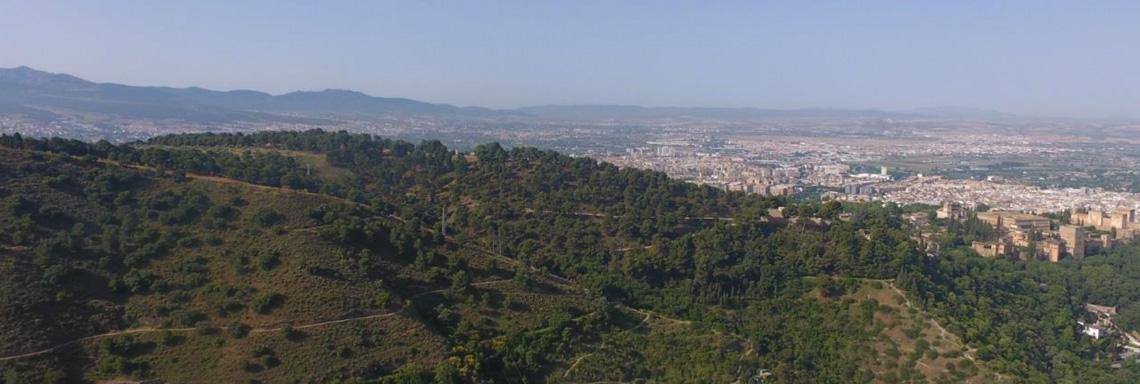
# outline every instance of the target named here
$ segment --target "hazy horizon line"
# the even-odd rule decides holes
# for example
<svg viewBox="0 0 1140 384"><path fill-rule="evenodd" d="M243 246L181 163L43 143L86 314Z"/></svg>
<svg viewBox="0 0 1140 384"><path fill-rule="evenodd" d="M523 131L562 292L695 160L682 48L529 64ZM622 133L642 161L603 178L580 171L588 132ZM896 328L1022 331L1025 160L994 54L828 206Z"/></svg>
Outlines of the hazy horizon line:
<svg viewBox="0 0 1140 384"><path fill-rule="evenodd" d="M315 93L336 91L358 93L371 98L402 99L438 105L445 105L463 108L478 108L496 111L513 111L531 108L556 107L611 107L657 109L743 110L794 111L855 111L878 112L897 114L917 114L924 110L953 109L969 110L973 112L997 114L1012 118L1061 119L1070 120L1136 120L1140 117L1120 116L1050 116L1009 112L1002 109L952 104L905 108L822 106L776 107L755 106L697 105L663 105L628 103L582 102L566 103L535 103L505 107L499 107L483 105L471 105L394 95L379 95L356 89L332 87L320 89L297 89L281 92L267 91L250 87L220 88L196 85L177 85L141 84L111 80L94 79L72 73L40 68L28 65L18 65L14 67L0 67L0 70L12 70L25 69L55 75L68 76L96 84L106 84L148 88L199 89L215 92L254 92L276 97L296 93Z"/></svg>

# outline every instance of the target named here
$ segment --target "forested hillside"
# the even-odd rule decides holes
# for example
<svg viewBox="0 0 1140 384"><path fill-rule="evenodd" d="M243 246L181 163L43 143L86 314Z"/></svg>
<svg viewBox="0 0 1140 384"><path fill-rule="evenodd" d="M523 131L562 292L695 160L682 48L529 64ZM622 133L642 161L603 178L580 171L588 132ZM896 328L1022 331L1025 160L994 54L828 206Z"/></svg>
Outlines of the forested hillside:
<svg viewBox="0 0 1140 384"><path fill-rule="evenodd" d="M1075 325L1086 301L1132 307L1139 282L1136 246L1062 265L985 260L960 249L963 240L986 228L952 228L958 239L936 258L922 256L897 206L786 201L728 192L673 180L660 173L628 169L536 149L482 145L470 153L454 152L435 140L415 144L341 132L171 135L128 145L0 136L0 370L7 382L159 379L169 382L741 382L1138 382L1140 369L1132 362L1110 369L1106 347L1081 337ZM775 207L784 207L784 218L767 217Z"/></svg>

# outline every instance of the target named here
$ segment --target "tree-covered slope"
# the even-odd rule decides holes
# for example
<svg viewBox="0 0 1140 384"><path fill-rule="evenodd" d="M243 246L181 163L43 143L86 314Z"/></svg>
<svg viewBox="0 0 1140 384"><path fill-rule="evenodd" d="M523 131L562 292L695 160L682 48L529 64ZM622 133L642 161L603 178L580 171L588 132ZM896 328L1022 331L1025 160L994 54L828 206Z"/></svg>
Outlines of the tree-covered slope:
<svg viewBox="0 0 1140 384"><path fill-rule="evenodd" d="M168 382L324 382L340 380L395 382L736 382L904 382L1059 381L1091 375L1127 383L1136 368L1130 364L1116 371L1093 359L1106 351L1081 339L1073 325L1084 297L1069 297L1060 306L1030 273L1000 274L1010 266L965 255L923 258L894 206L799 203L726 192L669 179L661 173L634 170L534 149L485 145L468 154L451 151L436 141L414 144L340 132L171 135L128 145L0 136L0 331L0 369L9 381L46 380L162 379ZM1068 279L1050 282L1081 296L1105 291ZM790 218L768 218L767 210L782 205Z"/></svg>

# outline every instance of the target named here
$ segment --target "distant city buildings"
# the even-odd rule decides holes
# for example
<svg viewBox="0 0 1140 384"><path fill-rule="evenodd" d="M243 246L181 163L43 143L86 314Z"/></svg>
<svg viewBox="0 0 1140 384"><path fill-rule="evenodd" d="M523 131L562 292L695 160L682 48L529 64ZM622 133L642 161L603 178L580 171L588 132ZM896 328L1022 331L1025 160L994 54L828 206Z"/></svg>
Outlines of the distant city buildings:
<svg viewBox="0 0 1140 384"><path fill-rule="evenodd" d="M1086 233L1083 227L1076 225L1062 225L1059 230L1059 236L1065 247L1065 253L1076 259L1083 259L1086 251Z"/></svg>
<svg viewBox="0 0 1140 384"><path fill-rule="evenodd" d="M936 212L937 219L956 220L961 220L966 218L967 210L963 208L961 203L948 201L943 203L942 207Z"/></svg>
<svg viewBox="0 0 1140 384"><path fill-rule="evenodd" d="M990 211L986 212L979 212L976 214L979 220L987 223L1000 230L1005 230L1009 232L1022 233L1026 233L1034 231L1049 231L1051 227L1051 220L1045 217L1013 211Z"/></svg>
<svg viewBox="0 0 1140 384"><path fill-rule="evenodd" d="M997 239L971 242L970 247L983 257L1000 257L1057 262L1067 258L1080 259L1093 250L1111 249L1116 242L1135 237L1140 226L1136 224L1135 209L1140 208L1140 194L1108 191L1100 188L1074 188L1048 189L1012 181L1003 176L991 175L980 179L951 179L940 176L916 176L894 181L888 166L872 169L843 161L854 159L847 149L834 143L824 144L797 141L737 143L713 140L673 138L649 143L646 147L627 148L624 155L605 159L620 166L658 170L678 178L727 190L773 196L790 196L809 190L817 191L822 199L844 201L875 201L892 202L905 205L919 203L938 206L935 216L941 220L965 220L973 216L998 230ZM937 252L938 242L919 235L920 245L931 255ZM924 213L907 216L907 221L920 228L930 220ZM1046 213L1058 213L1059 220L1041 215ZM977 213L978 207L989 207Z"/></svg>
<svg viewBox="0 0 1140 384"><path fill-rule="evenodd" d="M1102 250L1110 249L1116 241L1137 237L1137 223L1130 221L1118 222L1119 227L1107 227L1114 232L1094 234L1090 232L1084 215L1075 215L1067 223L1061 220L1056 221L1047 217L1016 211L990 211L972 213L975 218L994 227L997 231L997 239L990 241L973 241L969 246L980 255L987 258L1006 257L1028 260L1046 260L1052 262L1058 262L1065 258L1083 259L1090 249L1095 248ZM958 203L946 202L938 211L938 218L950 220L966 220L971 216L970 211L962 209ZM1123 214L1117 217L1129 217Z"/></svg>
<svg viewBox="0 0 1140 384"><path fill-rule="evenodd" d="M1135 209L1119 209L1112 212L1106 212L1098 210L1090 210L1086 212L1075 212L1071 214L1071 221L1075 224L1085 226L1090 226L1100 230L1108 231L1113 230L1127 230L1134 226L1136 218L1135 213Z"/></svg>
<svg viewBox="0 0 1140 384"><path fill-rule="evenodd" d="M915 203L937 205L947 201L961 202L965 206L983 205L996 209L1036 213L1072 211L1086 209L1090 212L1116 212L1116 214L1091 215L1087 220L1076 213L1074 217L1089 223L1110 223L1114 220L1119 224L1135 220L1135 214L1126 217L1122 214L1140 208L1140 193L1114 192L1093 188L1045 189L1024 184L978 180L953 180L935 176L910 178L880 185L883 192L879 200L906 205Z"/></svg>
<svg viewBox="0 0 1140 384"><path fill-rule="evenodd" d="M621 166L661 171L680 179L728 190L765 195L786 196L812 190L824 199L843 201L885 201L904 205L918 203L937 205L947 201L958 202L959 211L947 207L939 212L941 218L961 218L961 209L984 205L994 209L1034 213L1097 210L1105 213L1101 226L1121 225L1134 220L1111 212L1140 209L1140 194L1110 191L1099 188L1069 188L1047 189L1014 181L1004 176L992 174L981 179L951 179L940 176L916 176L895 180L888 166L880 166L870 171L863 163L887 156L923 156L952 153L964 155L1037 154L1063 153L1065 149L1038 147L1031 143L1004 143L993 136L956 138L960 143L952 145L942 142L918 142L908 147L886 141L869 144L823 139L816 141L785 138L767 141L742 139L724 140L713 139L700 133L678 133L647 141L643 146L626 148L619 156L601 156L602 160Z"/></svg>

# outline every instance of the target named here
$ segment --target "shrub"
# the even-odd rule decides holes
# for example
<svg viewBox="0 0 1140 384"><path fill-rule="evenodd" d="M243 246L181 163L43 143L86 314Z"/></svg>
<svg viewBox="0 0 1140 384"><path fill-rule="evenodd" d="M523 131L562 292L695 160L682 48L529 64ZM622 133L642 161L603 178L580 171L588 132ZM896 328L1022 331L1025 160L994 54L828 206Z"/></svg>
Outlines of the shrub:
<svg viewBox="0 0 1140 384"><path fill-rule="evenodd" d="M281 328L281 332L282 336L288 340L295 341L300 340L303 334L299 331L293 328L292 325L286 325Z"/></svg>
<svg viewBox="0 0 1140 384"><path fill-rule="evenodd" d="M272 368L276 367L280 364L280 360L276 356L272 355L266 355L261 358L261 362L264 367L268 368Z"/></svg>
<svg viewBox="0 0 1140 384"><path fill-rule="evenodd" d="M266 293L259 295L252 300L250 304L252 309L256 312L262 314L267 314L280 305L284 301L284 296L277 293Z"/></svg>
<svg viewBox="0 0 1140 384"><path fill-rule="evenodd" d="M273 269L277 267L280 263L280 257L278 251L271 251L262 254L258 259L258 264L263 271L268 271Z"/></svg>
<svg viewBox="0 0 1140 384"><path fill-rule="evenodd" d="M256 224L263 227L270 227L285 221L285 216L272 209L266 208L260 208L254 215L253 219Z"/></svg>
<svg viewBox="0 0 1140 384"><path fill-rule="evenodd" d="M228 326L227 330L232 337L240 339L245 337L249 334L250 328L249 326L241 323L235 323Z"/></svg>
<svg viewBox="0 0 1140 384"><path fill-rule="evenodd" d="M188 327L197 325L200 322L202 322L208 318L204 313L194 310L186 310L173 315L177 322L184 326Z"/></svg>
<svg viewBox="0 0 1140 384"><path fill-rule="evenodd" d="M377 293L374 300L374 305L379 308L384 308L389 303L390 299L390 295L387 291L382 291Z"/></svg>
<svg viewBox="0 0 1140 384"><path fill-rule="evenodd" d="M100 358L96 363L96 370L107 374L122 373L126 373L130 371L128 360L124 357L113 355L107 355Z"/></svg>
<svg viewBox="0 0 1140 384"><path fill-rule="evenodd" d="M161 339L161 345L169 347L178 345L185 341L185 336L177 335L170 331L163 331Z"/></svg>
<svg viewBox="0 0 1140 384"><path fill-rule="evenodd" d="M909 328L904 329L904 334L908 337L912 339L917 339L921 334L921 329L916 327L907 327Z"/></svg>
<svg viewBox="0 0 1140 384"><path fill-rule="evenodd" d="M262 366L247 360L242 362L242 369L247 372L259 372L263 370Z"/></svg>
<svg viewBox="0 0 1140 384"><path fill-rule="evenodd" d="M208 228L221 229L227 228L229 224L238 213L238 210L232 207L225 205L211 206L206 212L205 217L205 223Z"/></svg>
<svg viewBox="0 0 1140 384"><path fill-rule="evenodd" d="M251 352L253 357L260 357L268 355L272 355L273 353L272 349L263 345L260 345L253 348Z"/></svg>

